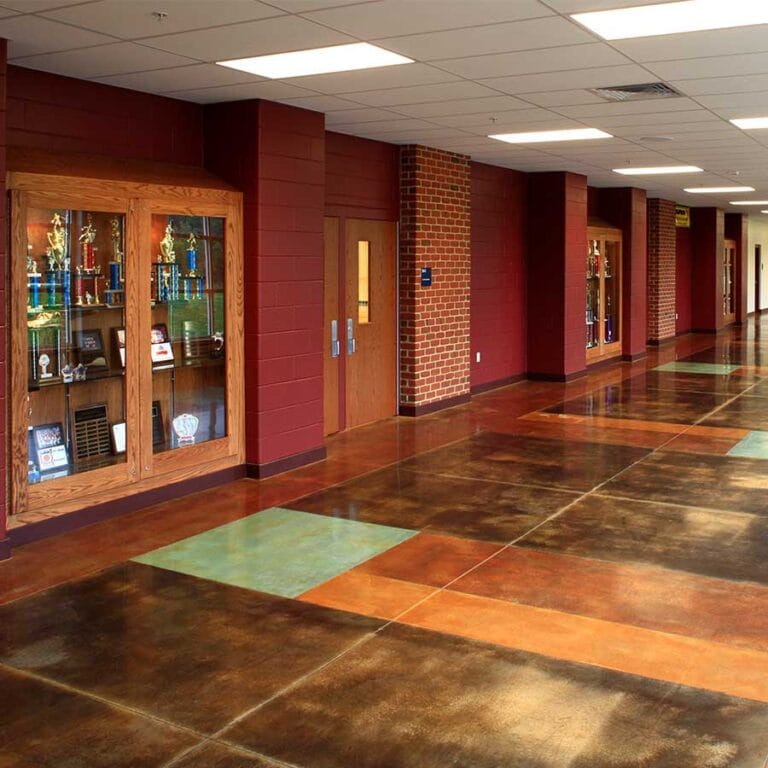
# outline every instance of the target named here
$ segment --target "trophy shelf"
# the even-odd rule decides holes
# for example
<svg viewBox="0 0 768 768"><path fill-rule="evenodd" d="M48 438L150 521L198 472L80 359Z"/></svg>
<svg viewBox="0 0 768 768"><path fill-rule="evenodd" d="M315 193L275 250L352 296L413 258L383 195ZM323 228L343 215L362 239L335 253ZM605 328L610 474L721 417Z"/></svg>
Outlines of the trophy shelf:
<svg viewBox="0 0 768 768"><path fill-rule="evenodd" d="M10 154L8 178L11 220L11 285L10 384L11 406L9 523L11 527L74 511L244 463L241 194L200 170L169 166L162 178L162 168L88 158L63 159L29 151Z"/></svg>

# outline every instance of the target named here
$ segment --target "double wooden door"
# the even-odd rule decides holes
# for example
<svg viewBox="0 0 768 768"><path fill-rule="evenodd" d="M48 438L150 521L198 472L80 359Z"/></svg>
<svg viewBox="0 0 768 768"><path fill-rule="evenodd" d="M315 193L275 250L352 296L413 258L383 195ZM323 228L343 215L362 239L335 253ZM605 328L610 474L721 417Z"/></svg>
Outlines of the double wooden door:
<svg viewBox="0 0 768 768"><path fill-rule="evenodd" d="M326 217L324 229L325 246L324 359L324 433L328 434L393 416L396 411L397 336L396 267L396 226L394 222Z"/></svg>

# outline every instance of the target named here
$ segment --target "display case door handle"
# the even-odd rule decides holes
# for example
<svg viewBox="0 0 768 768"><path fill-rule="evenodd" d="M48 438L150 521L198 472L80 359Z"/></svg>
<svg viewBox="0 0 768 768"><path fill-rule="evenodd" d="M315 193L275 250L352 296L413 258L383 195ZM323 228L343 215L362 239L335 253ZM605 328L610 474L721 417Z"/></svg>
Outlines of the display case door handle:
<svg viewBox="0 0 768 768"><path fill-rule="evenodd" d="M335 358L339 357L340 353L340 342L338 336L338 320L331 320L331 357Z"/></svg>
<svg viewBox="0 0 768 768"><path fill-rule="evenodd" d="M352 318L347 318L347 354L350 355L354 354L356 351L356 341L354 335L354 326Z"/></svg>

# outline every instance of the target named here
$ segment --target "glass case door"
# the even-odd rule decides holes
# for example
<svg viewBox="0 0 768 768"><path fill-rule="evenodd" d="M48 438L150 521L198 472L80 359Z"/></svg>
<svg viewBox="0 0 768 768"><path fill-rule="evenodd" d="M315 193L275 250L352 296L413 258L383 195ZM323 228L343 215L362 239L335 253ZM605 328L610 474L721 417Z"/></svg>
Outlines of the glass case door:
<svg viewBox="0 0 768 768"><path fill-rule="evenodd" d="M603 271L604 295L602 342L605 345L616 343L620 341L620 321L619 317L620 303L620 243L613 240L605 240L604 245Z"/></svg>
<svg viewBox="0 0 768 768"><path fill-rule="evenodd" d="M189 448L227 438L228 425L225 288L226 240L226 219L221 216L201 216L166 213L151 213L151 246L149 308L152 326L148 329L151 366L151 399L142 406L151 410L151 448L156 463L161 455L188 452Z"/></svg>
<svg viewBox="0 0 768 768"><path fill-rule="evenodd" d="M727 322L735 320L735 261L736 243L732 240L726 240L724 248L722 280L723 304L723 315Z"/></svg>
<svg viewBox="0 0 768 768"><path fill-rule="evenodd" d="M599 326L601 293L600 278L602 253L600 240L592 239L588 241L587 258L586 308L586 350L596 349L600 344L600 331Z"/></svg>
<svg viewBox="0 0 768 768"><path fill-rule="evenodd" d="M621 335L621 271L622 267L620 234L613 234L614 230L593 228L588 232L586 282L586 354L589 361L616 354L620 351Z"/></svg>
<svg viewBox="0 0 768 768"><path fill-rule="evenodd" d="M26 264L14 264L14 274L22 274L26 288L24 341L26 345L27 433L27 483L29 487L121 464L124 479L128 447L126 389L126 310L125 213L34 205L25 208L23 232L24 244L15 243L14 260L25 260Z"/></svg>

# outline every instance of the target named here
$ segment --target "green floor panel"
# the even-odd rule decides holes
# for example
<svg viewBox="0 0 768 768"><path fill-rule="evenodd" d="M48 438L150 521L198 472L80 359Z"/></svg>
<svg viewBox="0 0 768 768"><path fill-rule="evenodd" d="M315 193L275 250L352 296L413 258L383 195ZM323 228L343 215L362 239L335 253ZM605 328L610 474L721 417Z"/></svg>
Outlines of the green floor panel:
<svg viewBox="0 0 768 768"><path fill-rule="evenodd" d="M137 562L236 586L257 590L285 597L294 597L399 544L415 535L416 531L312 514L283 508L271 508L245 518L133 558Z"/></svg>

